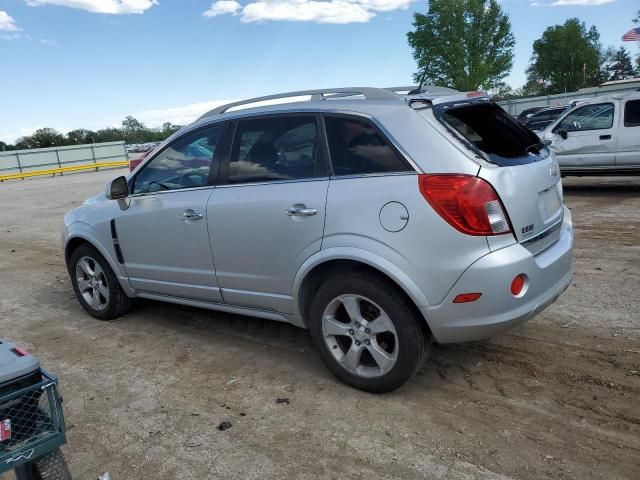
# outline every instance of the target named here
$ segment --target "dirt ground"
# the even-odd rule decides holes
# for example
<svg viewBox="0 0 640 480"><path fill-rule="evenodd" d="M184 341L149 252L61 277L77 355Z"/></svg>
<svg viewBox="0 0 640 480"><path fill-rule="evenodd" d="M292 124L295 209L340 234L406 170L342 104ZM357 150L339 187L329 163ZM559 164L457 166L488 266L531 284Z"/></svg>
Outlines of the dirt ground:
<svg viewBox="0 0 640 480"><path fill-rule="evenodd" d="M75 479L95 479L107 470L114 479L345 479L533 479L556 478L589 479L640 479L640 178L565 178L566 204L572 209L576 236L574 283L556 303L523 327L486 342L433 347L430 359L416 379L392 394L373 396L342 385L332 377L311 348L307 332L285 325L154 302L139 302L135 310L117 322L98 322L84 313L73 295L60 251L59 231L63 213L99 190L114 171L0 183L0 336L18 342L39 355L44 366L59 375L64 395L69 444L63 449ZM223 432L215 428L226 419L234 426ZM275 402L285 396L290 404Z"/></svg>

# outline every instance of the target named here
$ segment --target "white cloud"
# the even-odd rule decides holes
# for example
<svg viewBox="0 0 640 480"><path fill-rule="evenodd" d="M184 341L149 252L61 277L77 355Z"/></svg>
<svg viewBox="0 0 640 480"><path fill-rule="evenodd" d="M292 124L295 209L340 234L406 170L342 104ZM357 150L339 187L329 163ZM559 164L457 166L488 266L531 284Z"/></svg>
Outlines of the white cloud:
<svg viewBox="0 0 640 480"><path fill-rule="evenodd" d="M232 102L232 100L216 100L214 101L201 102L180 107L148 110L137 112L130 114L135 118L141 121L149 127L159 127L166 122L170 122L174 124L183 125L191 123L203 114L218 106ZM122 117L113 123L119 126L121 121L126 115L122 115Z"/></svg>
<svg viewBox="0 0 640 480"><path fill-rule="evenodd" d="M55 40L47 39L40 39L40 42L45 45L55 47L59 47L59 45Z"/></svg>
<svg viewBox="0 0 640 480"><path fill-rule="evenodd" d="M203 15L208 17L212 17L224 14L236 14L238 10L242 8L238 2L234 0L220 0L213 3L209 10L205 11Z"/></svg>
<svg viewBox="0 0 640 480"><path fill-rule="evenodd" d="M389 11L398 9L402 9L404 10L408 8L412 1L413 0L355 0L351 3L357 3L368 9L378 11Z"/></svg>
<svg viewBox="0 0 640 480"><path fill-rule="evenodd" d="M616 0L556 0L549 2L545 2L537 0L531 0L530 4L535 7L540 6L597 6L606 4L614 2Z"/></svg>
<svg viewBox="0 0 640 480"><path fill-rule="evenodd" d="M359 23L368 22L375 14L360 5L340 0L324 1L302 1L256 2L248 4L243 8L241 21L247 23L265 21L294 21L341 24L348 23Z"/></svg>
<svg viewBox="0 0 640 480"><path fill-rule="evenodd" d="M554 6L596 6L603 5L612 2L616 0L557 0L551 4Z"/></svg>
<svg viewBox="0 0 640 480"><path fill-rule="evenodd" d="M7 12L0 10L0 31L18 32L22 30L16 25L15 21Z"/></svg>
<svg viewBox="0 0 640 480"><path fill-rule="evenodd" d="M119 116L106 121L93 122L89 120L73 127L53 127L58 131L64 134L77 128L84 128L95 130L111 127L120 127L122 121L126 116L130 115L144 123L148 127L155 128L160 127L166 122L178 125L187 125L196 120L205 113L219 106L231 103L237 100L215 100L196 103L184 106L124 113ZM247 108L309 100L310 96L299 96L280 99L259 102L230 109L232 111ZM8 133L0 133L0 142L13 143L20 137L33 134L40 126L27 128L22 127L15 131Z"/></svg>
<svg viewBox="0 0 640 480"><path fill-rule="evenodd" d="M267 21L290 21L341 24L369 22L377 13L408 8L412 0L259 0L248 3L243 6L234 0L220 0L213 3L210 9L203 14L207 16L214 16L226 13L239 14L242 22L247 23Z"/></svg>
<svg viewBox="0 0 640 480"><path fill-rule="evenodd" d="M37 127L29 128L21 127L15 132L3 135L0 135L0 140L8 144L16 143L14 142L20 137L32 135L37 129L42 127Z"/></svg>
<svg viewBox="0 0 640 480"><path fill-rule="evenodd" d="M30 40L31 36L28 34L21 32L17 32L1 33L1 30L0 32L0 39L5 40Z"/></svg>
<svg viewBox="0 0 640 480"><path fill-rule="evenodd" d="M81 9L95 13L120 15L121 14L139 14L143 13L154 5L158 4L158 0L25 0L29 6L55 5Z"/></svg>

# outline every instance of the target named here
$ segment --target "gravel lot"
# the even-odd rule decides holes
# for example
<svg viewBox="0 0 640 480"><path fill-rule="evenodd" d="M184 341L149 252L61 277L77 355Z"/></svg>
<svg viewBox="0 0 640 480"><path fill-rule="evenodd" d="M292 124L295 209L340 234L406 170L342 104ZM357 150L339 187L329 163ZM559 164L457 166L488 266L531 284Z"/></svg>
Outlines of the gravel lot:
<svg viewBox="0 0 640 480"><path fill-rule="evenodd" d="M307 332L285 325L160 303L142 302L123 319L105 324L87 316L74 298L60 251L59 229L64 212L99 190L116 171L0 183L0 336L17 341L37 354L47 368L59 375L65 400L69 444L63 449L76 479L93 479L108 470L114 479L284 478L449 479L640 478L640 178L565 178L566 202L573 212L576 238L574 283L555 304L523 327L487 342L434 347L430 360L415 380L393 394L377 396L359 392L336 382L311 348ZM215 428L226 419L234 425L224 432ZM291 404L277 404L280 397L287 397Z"/></svg>

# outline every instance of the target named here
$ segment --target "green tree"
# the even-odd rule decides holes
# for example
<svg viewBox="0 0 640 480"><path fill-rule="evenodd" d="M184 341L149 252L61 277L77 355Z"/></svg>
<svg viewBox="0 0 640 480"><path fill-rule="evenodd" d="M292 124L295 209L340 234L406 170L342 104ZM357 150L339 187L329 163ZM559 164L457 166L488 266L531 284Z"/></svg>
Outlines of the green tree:
<svg viewBox="0 0 640 480"><path fill-rule="evenodd" d="M497 102L516 98L517 96L515 92L512 87L504 82L500 82L500 83L494 86L494 88L489 91L492 100Z"/></svg>
<svg viewBox="0 0 640 480"><path fill-rule="evenodd" d="M615 53L612 58L612 61L607 69L608 76L608 80L614 81L615 80L622 80L636 77L636 73L633 66L631 57L627 50L623 47L620 47Z"/></svg>
<svg viewBox="0 0 640 480"><path fill-rule="evenodd" d="M418 71L414 76L418 82L422 77L426 82L458 89L464 91L475 90L479 88L491 89L495 87L507 76L513 65L515 39L512 33L509 19L497 0L429 0L427 14L414 13L414 30L407 34L409 44L413 50L413 55L417 63Z"/></svg>
<svg viewBox="0 0 640 480"><path fill-rule="evenodd" d="M122 122L122 126L123 130L127 133L137 132L147 130L144 124L138 120L131 116L127 116Z"/></svg>
<svg viewBox="0 0 640 480"><path fill-rule="evenodd" d="M117 128L109 128L101 129L96 131L95 140L96 143L115 141L121 141L125 139L125 136L123 130Z"/></svg>
<svg viewBox="0 0 640 480"><path fill-rule="evenodd" d="M531 62L527 70L528 82L532 85L539 84L538 94L550 94L574 91L584 86L591 86L597 84L599 79L601 54L599 40L599 34L595 26L587 28L584 22L580 22L576 17L568 20L562 25L555 25L547 28L543 33L542 37L534 42Z"/></svg>
<svg viewBox="0 0 640 480"><path fill-rule="evenodd" d="M94 143L95 141L96 132L89 130L80 128L80 129L73 130L67 133L67 143L71 145L76 145L83 144Z"/></svg>
<svg viewBox="0 0 640 480"><path fill-rule="evenodd" d="M158 141L162 141L182 127L167 122L160 128L149 128L133 117L129 116L122 121L122 128L107 128L94 131L82 128L71 131L65 136L51 128L44 128L37 130L32 136L24 136L17 140L15 146L0 142L0 151L4 150L39 148L54 146L86 144L125 140L128 143L142 143Z"/></svg>
<svg viewBox="0 0 640 480"><path fill-rule="evenodd" d="M65 137L58 131L52 128L39 128L30 136L21 137L16 143L16 147L19 149L30 148L43 148L55 146L61 146L65 145Z"/></svg>
<svg viewBox="0 0 640 480"><path fill-rule="evenodd" d="M604 82L609 81L610 77L610 70L615 62L616 52L615 48L610 46L605 49L604 48L600 49L598 63L598 69L597 74L595 79L597 84L600 84Z"/></svg>
<svg viewBox="0 0 640 480"><path fill-rule="evenodd" d="M124 139L126 143L143 143L148 136L149 131L143 123L131 116L127 116L122 122L122 130L124 134Z"/></svg>
<svg viewBox="0 0 640 480"><path fill-rule="evenodd" d="M166 138L182 128L180 125L176 125L169 122L165 122L162 127L160 133L164 136L163 139Z"/></svg>

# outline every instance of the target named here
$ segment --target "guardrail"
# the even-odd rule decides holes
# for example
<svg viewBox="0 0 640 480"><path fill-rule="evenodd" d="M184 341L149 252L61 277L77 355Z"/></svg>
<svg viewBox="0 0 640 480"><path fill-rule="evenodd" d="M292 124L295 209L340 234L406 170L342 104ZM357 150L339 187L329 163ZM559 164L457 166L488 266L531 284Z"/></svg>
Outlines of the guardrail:
<svg viewBox="0 0 640 480"><path fill-rule="evenodd" d="M104 162L70 166L26 172L0 175L0 183L6 180L21 179L38 176L59 174L61 175L66 172L72 172L95 169L97 172L99 168L110 168L128 166L130 161L113 161L111 162Z"/></svg>
<svg viewBox="0 0 640 480"><path fill-rule="evenodd" d="M87 164L119 161L127 158L123 140L115 142L106 142L90 144L66 146L57 146L44 148L7 151L0 151L0 175L20 174L47 169L53 169Z"/></svg>

